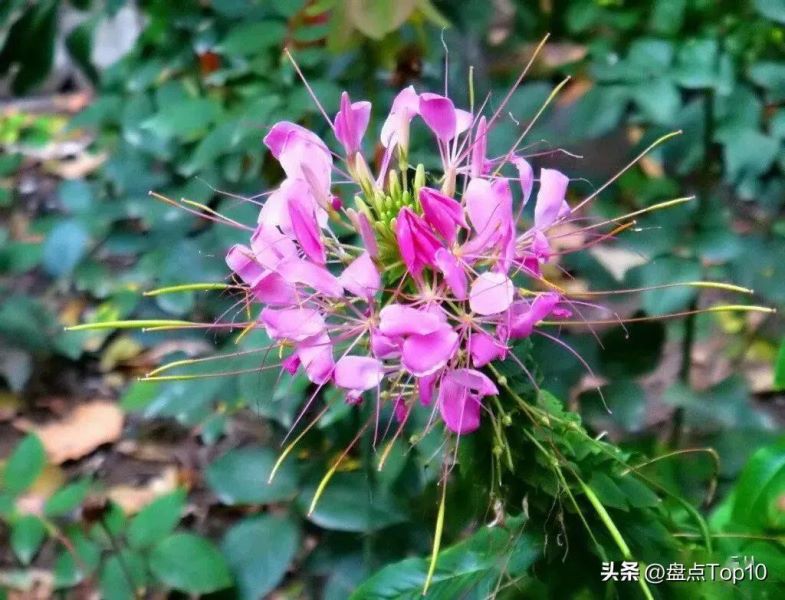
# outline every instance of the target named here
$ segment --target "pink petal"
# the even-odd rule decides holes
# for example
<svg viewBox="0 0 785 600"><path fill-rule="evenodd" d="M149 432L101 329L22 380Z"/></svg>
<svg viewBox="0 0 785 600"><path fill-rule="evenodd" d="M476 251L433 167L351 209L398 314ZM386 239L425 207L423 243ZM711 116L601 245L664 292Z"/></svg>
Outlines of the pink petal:
<svg viewBox="0 0 785 600"><path fill-rule="evenodd" d="M365 298L370 300L379 290L381 286L381 279L377 268L367 252L363 252L360 256L350 263L339 277L339 281L344 288L353 294L359 297Z"/></svg>
<svg viewBox="0 0 785 600"><path fill-rule="evenodd" d="M434 132L439 140L446 142L452 139L456 134L457 122L456 111L452 100L446 97L431 93L424 93L420 95L419 106L419 111L421 116L430 129Z"/></svg>
<svg viewBox="0 0 785 600"><path fill-rule="evenodd" d="M458 225L467 228L462 206L459 202L435 189L427 187L420 188L419 197L425 220L451 245L456 239Z"/></svg>
<svg viewBox="0 0 785 600"><path fill-rule="evenodd" d="M437 374L432 374L426 376L417 378L417 385L419 398L421 405L428 406L433 402L433 395L437 378Z"/></svg>
<svg viewBox="0 0 785 600"><path fill-rule="evenodd" d="M472 357L472 363L474 367L478 368L498 359L502 359L506 356L507 350L506 346L494 337L484 331L473 331L469 343L469 350Z"/></svg>
<svg viewBox="0 0 785 600"><path fill-rule="evenodd" d="M467 388L446 377L442 380L439 390L439 410L446 427L455 433L461 435L470 433L479 428L482 404L478 396L470 394Z"/></svg>
<svg viewBox="0 0 785 600"><path fill-rule="evenodd" d="M362 356L344 356L335 364L334 377L335 384L339 387L360 392L377 387L384 377L384 370L381 361L374 358Z"/></svg>
<svg viewBox="0 0 785 600"><path fill-rule="evenodd" d="M393 410L395 418L398 423L403 423L408 418L411 408L401 396L398 396L394 402Z"/></svg>
<svg viewBox="0 0 785 600"><path fill-rule="evenodd" d="M459 338L458 334L448 325L444 325L443 327L431 333L424 335L411 335L404 340L402 351L402 364L407 371L413 375L420 377L432 374L445 366L457 350Z"/></svg>
<svg viewBox="0 0 785 600"><path fill-rule="evenodd" d="M519 338L528 337L533 331L536 324L546 318L553 310L560 300L559 294L552 292L546 292L538 295L531 304L525 301L515 302L510 309L510 314L509 335L513 338Z"/></svg>
<svg viewBox="0 0 785 600"><path fill-rule="evenodd" d="M262 207L257 222L270 231L278 226L284 234L291 235L293 231L289 210L289 203L291 198L299 198L308 208L313 207L319 226L324 228L327 224L328 214L324 209L318 206L312 192L311 188L304 179L295 179L287 178L280 185L267 199Z"/></svg>
<svg viewBox="0 0 785 600"><path fill-rule="evenodd" d="M470 180L464 195L467 211L473 227L480 236L485 233L506 230L512 225L512 195L508 183L502 179L492 184L484 179L475 178Z"/></svg>
<svg viewBox="0 0 785 600"><path fill-rule="evenodd" d="M412 118L419 113L419 97L412 86L408 86L399 92L393 102L390 113L382 126L380 138L381 142L384 147L388 148L395 144L401 145L405 147L408 146L408 135L409 125Z"/></svg>
<svg viewBox="0 0 785 600"><path fill-rule="evenodd" d="M331 183L332 156L324 142L317 135L303 127L290 122L279 122L271 128L270 132L264 137L264 142L281 165L288 178L301 180L307 182L315 198L322 200L329 197L329 191ZM306 166L308 173L303 172Z"/></svg>
<svg viewBox="0 0 785 600"><path fill-rule="evenodd" d="M226 255L226 262L230 269L245 283L249 285L264 274L264 268L255 259L253 251L245 246L237 244L230 248Z"/></svg>
<svg viewBox="0 0 785 600"><path fill-rule="evenodd" d="M443 314L417 309L409 306L398 304L389 304L380 311L379 331L384 335L392 337L411 335L425 335L441 329L445 326L446 320Z"/></svg>
<svg viewBox="0 0 785 600"><path fill-rule="evenodd" d="M472 146L471 155L470 176L473 178L479 177L484 174L485 170L487 146L487 124L486 119L483 115L479 120L474 141Z"/></svg>
<svg viewBox="0 0 785 600"><path fill-rule="evenodd" d="M534 219L536 228L544 229L550 226L559 218L569 213L570 209L565 199L569 178L557 170L551 169L540 169L540 185L537 196Z"/></svg>
<svg viewBox="0 0 785 600"><path fill-rule="evenodd" d="M321 314L317 310L302 308L276 309L266 307L261 311L260 318L269 336L276 340L284 340L301 341L311 337L321 335L325 330L325 322Z"/></svg>
<svg viewBox="0 0 785 600"><path fill-rule="evenodd" d="M334 122L334 129L336 137L343 146L348 156L352 155L359 150L361 141L369 122L371 107L371 103L366 101L351 103L348 94L344 91L341 97L341 105L340 110L336 116Z"/></svg>
<svg viewBox="0 0 785 600"><path fill-rule="evenodd" d="M523 197L522 202L524 206L528 201L531 195L534 181L534 177L533 170L528 161L518 156L513 156L512 161L518 170L519 180L521 186Z"/></svg>
<svg viewBox="0 0 785 600"><path fill-rule="evenodd" d="M256 299L265 304L273 306L290 306L296 303L297 298L295 288L277 273L269 270L252 283L251 288Z"/></svg>
<svg viewBox="0 0 785 600"><path fill-rule="evenodd" d="M285 280L291 283L299 283L311 288L316 291L329 297L335 298L339 298L343 296L343 288L339 280L326 269L309 261L295 258L287 260L281 263L277 271Z"/></svg>
<svg viewBox="0 0 785 600"><path fill-rule="evenodd" d="M308 206L306 201L299 197L290 197L288 203L289 216L294 234L306 256L318 264L325 264L326 260L326 256L325 249L320 236L319 226L317 222L313 206Z"/></svg>
<svg viewBox="0 0 785 600"><path fill-rule="evenodd" d="M400 356L400 347L402 343L400 339L387 336L377 330L371 331L371 351L376 358L383 359Z"/></svg>
<svg viewBox="0 0 785 600"><path fill-rule="evenodd" d="M268 269L275 270L283 260L297 256L297 249L295 244L290 237L280 232L277 227L263 224L259 224L251 237L251 248L255 257L257 262Z"/></svg>
<svg viewBox="0 0 785 600"><path fill-rule="evenodd" d="M444 276L446 282L456 299L462 301L467 298L467 276L458 259L450 252L444 248L440 248L435 255L435 261L437 266Z"/></svg>
<svg viewBox="0 0 785 600"><path fill-rule="evenodd" d="M513 302L514 294L514 287L512 282L505 274L497 272L486 272L479 275L472 284L469 296L470 308L477 314L486 316L500 313L508 309Z"/></svg>
<svg viewBox="0 0 785 600"><path fill-rule="evenodd" d="M456 130L455 135L459 135L464 132L468 130L471 126L473 122L473 116L470 112L460 109L455 109L456 123Z"/></svg>
<svg viewBox="0 0 785 600"><path fill-rule="evenodd" d="M471 369L457 369L447 373L441 382L439 394L439 406L441 414L446 426L452 431L459 434L470 433L478 428L480 424L481 406L481 397L498 394L498 390L493 382L481 372Z"/></svg>
<svg viewBox="0 0 785 600"><path fill-rule="evenodd" d="M442 246L438 240L430 231L426 223L407 206L400 210L396 219L395 231L400 253L404 263L411 274L416 277L420 275L424 267L433 265L436 251Z"/></svg>
<svg viewBox="0 0 785 600"><path fill-rule="evenodd" d="M297 354L293 354L289 356L282 360L281 367L287 372L291 375L295 374L301 365L301 361Z"/></svg>
<svg viewBox="0 0 785 600"><path fill-rule="evenodd" d="M371 257L376 258L378 255L378 247L373 229L366 214L362 212L358 212L350 208L345 211L350 220L359 233L365 247Z"/></svg>
<svg viewBox="0 0 785 600"><path fill-rule="evenodd" d="M296 353L302 364L309 380L320 385L326 383L331 378L334 366L333 351L333 347L329 335L325 332L317 336L309 339L299 344L296 349Z"/></svg>

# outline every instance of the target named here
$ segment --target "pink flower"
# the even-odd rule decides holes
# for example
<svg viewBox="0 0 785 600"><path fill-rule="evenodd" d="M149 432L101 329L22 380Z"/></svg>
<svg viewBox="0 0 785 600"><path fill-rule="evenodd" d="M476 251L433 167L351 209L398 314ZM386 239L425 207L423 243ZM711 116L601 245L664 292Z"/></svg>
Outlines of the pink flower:
<svg viewBox="0 0 785 600"><path fill-rule="evenodd" d="M470 169L470 177L475 178L484 175L488 170L488 166L486 162L487 140L487 124L485 116L480 117L477 127L475 139L473 143L472 149Z"/></svg>
<svg viewBox="0 0 785 600"><path fill-rule="evenodd" d="M425 335L433 332L443 327L447 323L444 315L440 313L427 311L401 304L389 304L380 311L379 331L389 337L396 337L410 335Z"/></svg>
<svg viewBox="0 0 785 600"><path fill-rule="evenodd" d="M396 144L403 148L408 148L409 138L409 129L412 118L419 113L419 97L412 86L410 86L400 91L393 102L390 113L382 126L380 138L382 144L385 148L389 148Z"/></svg>
<svg viewBox="0 0 785 600"><path fill-rule="evenodd" d="M556 170L550 169L540 169L540 186L537 196L534 219L535 225L538 229L546 229L558 219L570 213L570 209L565 199L569 178Z"/></svg>
<svg viewBox="0 0 785 600"><path fill-rule="evenodd" d="M553 310L560 300L559 294L552 292L546 292L538 295L531 304L524 300L519 301L514 303L510 309L509 322L509 337L514 338L521 338L530 336L534 329L535 325L547 317Z"/></svg>
<svg viewBox="0 0 785 600"><path fill-rule="evenodd" d="M419 198L423 209L425 221L429 224L451 245L456 239L458 226L468 228L460 203L436 190L428 187L422 187L419 193Z"/></svg>
<svg viewBox="0 0 785 600"><path fill-rule="evenodd" d="M479 368L488 364L495 360L504 359L507 352L507 347L493 336L484 331L473 331L471 335L469 346L469 350L472 357L472 363L475 368Z"/></svg>
<svg viewBox="0 0 785 600"><path fill-rule="evenodd" d="M324 332L326 327L323 316L315 309L302 308L273 309L268 307L262 310L260 318L269 336L274 339L281 340L302 341L314 336L318 336Z"/></svg>
<svg viewBox="0 0 785 600"><path fill-rule="evenodd" d="M289 216L294 234L303 251L312 261L323 265L326 261L326 254L321 238L318 223L315 214L315 206L308 206L307 201L300 197L290 197L288 203Z"/></svg>
<svg viewBox="0 0 785 600"><path fill-rule="evenodd" d="M354 295L370 300L379 290L381 286L381 279L378 270L366 251L348 265L338 279L342 286Z"/></svg>
<svg viewBox="0 0 785 600"><path fill-rule="evenodd" d="M519 180L523 195L522 200L523 206L527 203L531 195L533 187L534 179L533 170L529 162L521 157L513 156L511 160L518 170Z"/></svg>
<svg viewBox="0 0 785 600"><path fill-rule="evenodd" d="M411 274L416 277L420 275L425 267L434 265L436 251L442 246L424 221L407 207L403 207L398 214L395 230L399 250L404 263Z"/></svg>
<svg viewBox="0 0 785 600"><path fill-rule="evenodd" d="M456 108L451 99L437 94L429 93L422 93L419 99L419 112L424 121L441 142L447 142L467 129L471 124L472 118L470 113Z"/></svg>
<svg viewBox="0 0 785 600"><path fill-rule="evenodd" d="M457 369L448 372L441 381L439 392L439 407L442 418L448 429L460 435L470 433L476 430L480 426L481 402L483 397L498 394L498 390L493 382L481 372L471 369Z"/></svg>
<svg viewBox="0 0 785 600"><path fill-rule="evenodd" d="M331 180L332 162L332 155L324 142L315 134L302 126L289 122L283 121L274 125L264 139L265 144L280 164L289 179L300 179L308 184L314 197L318 200L329 200L329 192Z"/></svg>
<svg viewBox="0 0 785 600"><path fill-rule="evenodd" d="M249 248L239 244L234 244L226 254L226 262L230 269L246 284L251 285L264 273L263 267L256 261L253 251Z"/></svg>
<svg viewBox="0 0 785 600"><path fill-rule="evenodd" d="M324 384L331 379L334 367L333 348L329 335L325 332L323 332L318 335L311 338L307 338L296 346L296 354L304 368L308 379L314 383L320 385Z"/></svg>
<svg viewBox="0 0 785 600"><path fill-rule="evenodd" d="M362 138L367 128L370 119L371 103L366 101L351 103L348 93L344 91L341 96L340 109L334 120L334 130L337 138L344 148L347 156L355 155L359 150Z"/></svg>
<svg viewBox="0 0 785 600"><path fill-rule="evenodd" d="M498 314L508 309L513 302L514 292L514 287L511 280L504 273L492 272L486 272L479 275L472 284L469 296L469 301L472 311L483 316Z"/></svg>
<svg viewBox="0 0 785 600"><path fill-rule="evenodd" d="M280 264L278 270L279 274L288 282L304 285L319 293L331 298L338 298L342 297L344 292L343 287L338 279L322 266L313 263L307 260L293 258L285 261Z"/></svg>
<svg viewBox="0 0 785 600"><path fill-rule="evenodd" d="M365 391L377 387L383 379L384 371L381 361L374 358L363 356L344 356L335 364L334 373L334 381L337 386L349 391L349 397L358 398Z"/></svg>
<svg viewBox="0 0 785 600"><path fill-rule="evenodd" d="M402 348L402 365L411 374L420 377L432 374L444 367L454 355L458 348L459 336L450 325L444 324L438 329L430 333L422 335L410 335L405 338Z"/></svg>
<svg viewBox="0 0 785 600"><path fill-rule="evenodd" d="M437 267L443 275L446 282L456 299L461 301L467 299L467 276L459 261L451 252L444 248L440 248L435 255L435 262Z"/></svg>

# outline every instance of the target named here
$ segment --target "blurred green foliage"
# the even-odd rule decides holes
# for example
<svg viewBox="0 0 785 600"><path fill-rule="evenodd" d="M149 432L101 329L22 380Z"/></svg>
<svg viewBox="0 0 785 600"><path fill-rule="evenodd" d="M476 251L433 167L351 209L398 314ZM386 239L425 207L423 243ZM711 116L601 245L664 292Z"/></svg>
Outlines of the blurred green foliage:
<svg viewBox="0 0 785 600"><path fill-rule="evenodd" d="M35 90L52 67L57 16L68 7L89 12L65 40L66 49L97 89L95 100L63 129L61 117L8 113L0 123L0 210L4 216L21 213L29 220L28 236L17 236L6 218L0 229L0 336L5 346L0 372L10 389L22 393L53 360L90 367L131 347L153 348L161 334L102 331L64 334L60 325L74 323L67 301L77 299L88 306L78 318L93 322L137 317L213 319L232 307L229 298L197 292L143 298L139 291L165 285L224 279L223 253L238 235L150 197L148 191L199 202L239 221L255 223L258 206L215 190L257 199L281 178L260 141L269 125L280 119L298 121L326 136L328 128L281 48L290 47L321 104L332 114L343 88L384 108L402 85L442 89L444 45L449 49L448 81L458 101L467 101L467 66L475 65L476 87L501 99L536 41L551 33L545 56L511 99L510 112L525 125L561 77L572 76L575 102L549 111L531 132L531 139L582 150L587 167L572 161L569 168L590 180L575 186L587 193L604 182L595 156L621 143L618 166L661 134L680 128L684 134L654 153L654 165L632 167L596 201L596 214L613 216L680 195L696 194L692 205L650 216L639 231L622 234L623 245L649 258L617 278L595 254L583 253L566 266L596 290L709 278L750 286L763 304L785 305L785 154L785 4L775 0L580 0L541 2L320 0L312 2L149 0L138 3L146 26L131 52L104 71L89 62L95 29L126 2L12 0L0 7L0 70L17 94ZM307 381L256 369L272 358L252 353L230 364L244 375L127 386L119 402L142 422L169 420L198 435L211 454L199 490L213 495L221 520L213 527L196 528L186 516L184 489L165 496L129 519L111 502L89 523L80 507L103 484L86 478L66 483L48 500L41 516L24 514L15 503L44 469L44 451L34 435L22 439L6 462L0 482L0 512L22 575L47 542L56 548L54 585L63 591L95 576L106 598L133 598L135 589L159 587L196 595L232 588L238 597L257 598L282 584L290 597L357 598L419 597L427 568L428 555L438 503L442 437L430 434L413 448L397 441L382 472L368 437L348 468L334 477L313 513L308 506L320 479L365 419L328 392L325 417L303 442L306 461L290 456L270 486L265 485L282 439L311 391ZM709 511L717 559L752 554L781 580L785 451L771 414L754 402L746 379L734 373L708 389L693 389L688 369L660 395L678 413L680 426L668 440L649 427L643 377L651 375L664 356L687 352L721 328L735 334L726 354L739 365L754 344L772 362L784 331L780 320L754 325L742 320L702 317L681 322L607 329L598 343L588 335L564 337L608 383L578 397L582 421L547 393L539 396L537 411L564 424L558 438L525 439L503 497L516 499L503 526L463 535L488 516L489 494L497 493L480 458L494 454L489 430L462 441L460 467L446 497L445 545L431 590L434 597L586 597L605 597L598 575L604 552L622 558L584 492L571 504L553 466L536 448L549 443L596 495L625 535L637 560L701 560L704 534L693 508L718 481L720 502ZM51 199L35 210L17 183L32 149L83 131L95 136L91 148L109 159L87 178L57 180ZM542 339L525 350L536 357L543 386L564 399L586 371L580 362ZM693 291L657 290L640 295L637 306L647 314L690 309L701 301ZM270 438L234 447L221 446L239 413L249 410L266 419ZM263 347L264 335L254 332L237 345L224 334L210 335L216 351L226 353ZM668 588L668 597L725 598L709 583ZM512 122L492 141L504 153L517 134ZM201 332L166 337L182 345L205 342ZM704 444L717 448L719 471L708 453L678 452ZM773 586L745 587L750 597L777 597ZM615 432L624 449L591 438L604 430ZM629 474L625 465L643 462L641 454L665 457ZM783 387L783 350L779 351L775 385ZM300 550L307 537L319 539L313 551ZM518 381L513 393L534 395ZM734 535L766 536L766 540L746 541ZM584 514L597 544L585 533ZM673 530L688 540L677 545Z"/></svg>

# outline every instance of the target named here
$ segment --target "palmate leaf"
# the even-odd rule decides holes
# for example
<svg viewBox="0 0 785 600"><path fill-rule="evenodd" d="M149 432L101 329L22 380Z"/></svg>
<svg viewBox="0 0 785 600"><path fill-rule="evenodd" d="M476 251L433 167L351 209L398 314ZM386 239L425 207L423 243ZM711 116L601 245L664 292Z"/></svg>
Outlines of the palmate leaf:
<svg viewBox="0 0 785 600"><path fill-rule="evenodd" d="M515 578L525 571L540 555L542 543L532 532L523 532L524 518L509 518L505 526L484 527L465 540L445 549L439 556L435 572L428 591L428 600L450 600L456 598L487 598L508 578ZM352 593L351 600L421 599L430 561L424 558L410 558L388 566L371 577Z"/></svg>

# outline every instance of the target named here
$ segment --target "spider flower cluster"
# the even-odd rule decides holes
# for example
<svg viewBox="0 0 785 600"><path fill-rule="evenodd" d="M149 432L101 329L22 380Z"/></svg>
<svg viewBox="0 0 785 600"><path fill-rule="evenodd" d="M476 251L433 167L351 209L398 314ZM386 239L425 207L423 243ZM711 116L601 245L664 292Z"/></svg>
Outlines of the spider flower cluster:
<svg viewBox="0 0 785 600"><path fill-rule="evenodd" d="M362 141L370 122L371 103L351 101L345 92L331 128L343 151L335 154L314 132L291 122L277 122L263 140L287 176L265 200L249 244L231 247L225 260L259 309L258 323L279 348L282 369L293 374L301 370L315 385L333 385L345 392L346 403L360 403L365 396L392 403L395 418L403 424L415 406L430 407L453 433L466 435L479 427L485 399L499 393L496 383L481 370L491 362L508 359L513 341L530 336L543 320L569 317L568 301L557 291L537 291L543 265L553 258L548 230L571 213L566 197L569 178L555 169L542 168L537 175L524 157L511 153L493 161L487 155L487 137L492 120L457 108L449 97L407 88L399 92L381 129L380 141L384 152L375 176L362 153ZM425 126L430 130L441 161L442 173L426 175L423 165L409 165L409 128ZM342 242L347 225L357 233L362 246ZM524 220L521 213L528 202L534 202L533 221ZM501 176L505 167L513 176Z"/></svg>

